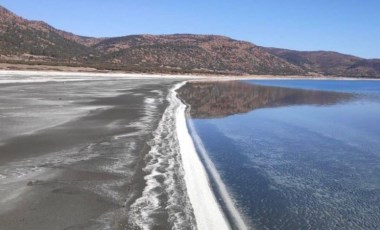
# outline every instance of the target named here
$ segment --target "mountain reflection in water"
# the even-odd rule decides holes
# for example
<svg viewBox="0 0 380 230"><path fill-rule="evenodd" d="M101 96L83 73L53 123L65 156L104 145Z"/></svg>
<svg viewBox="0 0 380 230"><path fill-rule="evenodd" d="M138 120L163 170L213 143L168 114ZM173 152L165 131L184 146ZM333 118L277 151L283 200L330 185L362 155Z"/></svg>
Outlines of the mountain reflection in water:
<svg viewBox="0 0 380 230"><path fill-rule="evenodd" d="M295 89L254 85L238 81L225 81L223 82L190 82L178 90L178 94L185 102L191 106L190 114L194 118L211 118L222 117L240 113L245 113L255 109L299 105L315 105L326 106L346 102L354 98L354 94L309 90Z"/></svg>

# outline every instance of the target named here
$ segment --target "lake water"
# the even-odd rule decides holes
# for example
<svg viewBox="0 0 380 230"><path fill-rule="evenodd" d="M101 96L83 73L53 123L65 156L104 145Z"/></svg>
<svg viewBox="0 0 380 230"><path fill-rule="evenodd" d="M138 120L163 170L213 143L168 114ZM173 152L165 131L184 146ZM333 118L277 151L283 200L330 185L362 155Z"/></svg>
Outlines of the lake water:
<svg viewBox="0 0 380 230"><path fill-rule="evenodd" d="M380 229L380 81L325 81L303 80L280 80L262 81L204 83L191 83L182 88L179 94L191 107L191 123L200 139L208 156L215 166L236 205L249 227L255 229Z"/></svg>

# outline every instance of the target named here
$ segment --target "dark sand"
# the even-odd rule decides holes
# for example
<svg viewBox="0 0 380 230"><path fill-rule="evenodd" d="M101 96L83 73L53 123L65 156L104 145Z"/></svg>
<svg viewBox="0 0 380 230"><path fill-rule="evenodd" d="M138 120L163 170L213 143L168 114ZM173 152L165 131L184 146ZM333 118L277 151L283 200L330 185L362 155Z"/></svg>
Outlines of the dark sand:
<svg viewBox="0 0 380 230"><path fill-rule="evenodd" d="M142 169L144 156L149 149L146 142L152 138L152 132L157 126L167 103L165 99L169 89L173 86L174 80L141 79L143 80L119 80L58 83L0 84L0 229L50 229L135 229L129 222L128 207L140 195L145 185Z"/></svg>

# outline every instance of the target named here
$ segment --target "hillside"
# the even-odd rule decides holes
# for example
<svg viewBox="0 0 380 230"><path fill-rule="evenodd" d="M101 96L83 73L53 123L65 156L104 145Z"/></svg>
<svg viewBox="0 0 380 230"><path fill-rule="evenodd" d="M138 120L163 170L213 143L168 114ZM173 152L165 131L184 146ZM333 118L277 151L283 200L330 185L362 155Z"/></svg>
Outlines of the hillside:
<svg viewBox="0 0 380 230"><path fill-rule="evenodd" d="M295 75L318 74L355 77L380 77L380 60L369 60L347 55L331 52L320 51L316 52L304 52L273 48L260 47L248 42L235 40L224 36L180 34L168 35L135 35L112 38L96 38L79 36L53 27L42 21L31 21L18 16L0 6L0 63L22 64L55 66L56 65L95 68L101 70L116 70L142 72L185 73L230 74L238 75L255 74L278 75Z"/></svg>
<svg viewBox="0 0 380 230"><path fill-rule="evenodd" d="M103 39L84 37L56 29L43 22L26 20L12 13L4 8L0 7L0 48L1 62L17 63L54 64L96 67L100 69L109 69L151 72L215 73L234 74L304 74L303 69L266 52L259 47L247 42L239 41L220 36L194 35L167 35L163 36L141 35Z"/></svg>
<svg viewBox="0 0 380 230"><path fill-rule="evenodd" d="M86 59L89 55L93 55L97 52L95 50L86 46L92 39L81 37L55 29L44 22L34 21L30 21L17 16L4 8L0 7L0 50L1 58L7 60L30 62L49 62L53 63L57 62L62 63L67 63L74 62L80 63L79 59Z"/></svg>
<svg viewBox="0 0 380 230"><path fill-rule="evenodd" d="M234 40L223 36L201 35L178 34L176 35L138 35L107 39L99 43L94 46L97 50L103 53L102 61L117 64L129 66L136 66L144 68L165 69L176 69L188 72L192 71L247 74L299 74L304 73L302 69L268 53L259 47L247 42Z"/></svg>
<svg viewBox="0 0 380 230"><path fill-rule="evenodd" d="M268 52L291 63L300 67L309 72L316 72L325 75L330 75L350 77L380 77L380 59L365 59L349 55L347 55L335 52L321 51L297 51L284 49L272 48L263 48Z"/></svg>

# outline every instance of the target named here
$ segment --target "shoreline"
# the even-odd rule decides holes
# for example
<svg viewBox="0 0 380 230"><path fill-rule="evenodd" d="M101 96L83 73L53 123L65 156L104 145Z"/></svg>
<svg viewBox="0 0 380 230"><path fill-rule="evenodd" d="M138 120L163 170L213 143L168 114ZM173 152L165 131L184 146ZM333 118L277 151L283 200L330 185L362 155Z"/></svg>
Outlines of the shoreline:
<svg viewBox="0 0 380 230"><path fill-rule="evenodd" d="M239 229L248 229L227 190L214 166L210 159L208 159L204 152L199 155L195 142L197 142L197 138L192 135L194 131L190 124L189 127L187 110L188 106L179 98L177 96L176 90L183 86L187 82L184 82L179 84L173 89L176 97L180 104L176 112L176 123L178 139L180 146L182 160L185 173L185 180L188 194L193 207L196 218L198 229L234 229L236 226ZM210 175L216 183L223 202L229 213L225 213L220 203L217 199L214 189L212 188ZM203 208L207 202L207 211ZM205 159L205 164L201 159L201 157ZM230 216L233 220L231 222Z"/></svg>
<svg viewBox="0 0 380 230"><path fill-rule="evenodd" d="M249 228L245 219L246 219L238 209L236 205L227 188L223 182L218 172L210 158L209 158L201 140L198 135L193 125L192 121L188 119L190 116L189 109L191 109L190 105L186 104L186 102L179 98L181 102L185 107L185 111L184 111L186 122L187 133L190 137L196 154L205 171L208 180L209 186L215 198L220 210L223 214L227 220L232 230L233 229L244 229L244 230ZM185 81L184 85L187 83Z"/></svg>
<svg viewBox="0 0 380 230"><path fill-rule="evenodd" d="M230 229L227 219L226 219L212 190L207 173L196 151L194 143L188 131L186 119L186 106L177 96L176 90L185 84L187 82L183 82L176 85L172 90L172 94L176 99L179 104L175 112L176 131L178 139L184 172L186 187L187 191L193 210L195 216L198 229L216 229L221 230L226 229Z"/></svg>

